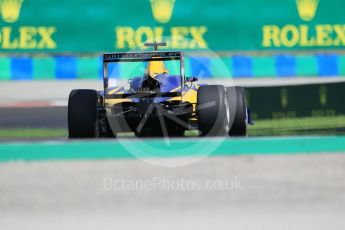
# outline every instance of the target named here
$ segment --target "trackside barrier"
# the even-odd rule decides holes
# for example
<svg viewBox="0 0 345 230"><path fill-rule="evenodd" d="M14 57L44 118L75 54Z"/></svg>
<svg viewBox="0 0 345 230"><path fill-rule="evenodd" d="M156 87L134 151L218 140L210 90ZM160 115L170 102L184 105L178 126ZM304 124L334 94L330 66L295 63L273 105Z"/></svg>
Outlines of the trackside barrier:
<svg viewBox="0 0 345 230"><path fill-rule="evenodd" d="M280 78L293 77L303 77L307 76L316 77L340 77L345 76L345 54L276 54L266 55L222 54L219 59L207 56L187 55L186 63L186 75L209 79L216 78L253 78L258 79L264 77ZM0 80L49 80L100 79L102 76L102 61L100 55L92 56L60 55L40 56L34 55L22 56L9 55L0 57ZM129 77L123 66L120 65L111 72L113 77L121 80ZM220 64L228 69L228 71L221 71L218 67ZM231 72L230 76L224 72Z"/></svg>
<svg viewBox="0 0 345 230"><path fill-rule="evenodd" d="M341 83L331 83L307 85L287 86L261 87L254 87L246 89L247 102L252 111L253 119L287 118L317 116L322 116L345 115L345 82Z"/></svg>

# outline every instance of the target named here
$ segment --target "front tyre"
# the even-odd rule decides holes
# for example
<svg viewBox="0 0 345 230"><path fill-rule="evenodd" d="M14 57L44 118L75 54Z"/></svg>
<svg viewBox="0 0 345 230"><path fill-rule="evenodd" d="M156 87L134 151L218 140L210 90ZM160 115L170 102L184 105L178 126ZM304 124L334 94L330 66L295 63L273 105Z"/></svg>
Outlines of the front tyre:
<svg viewBox="0 0 345 230"><path fill-rule="evenodd" d="M69 138L94 138L98 137L98 124L97 120L98 106L98 92L95 90L81 89L76 90L72 90L69 96L68 107L68 124Z"/></svg>

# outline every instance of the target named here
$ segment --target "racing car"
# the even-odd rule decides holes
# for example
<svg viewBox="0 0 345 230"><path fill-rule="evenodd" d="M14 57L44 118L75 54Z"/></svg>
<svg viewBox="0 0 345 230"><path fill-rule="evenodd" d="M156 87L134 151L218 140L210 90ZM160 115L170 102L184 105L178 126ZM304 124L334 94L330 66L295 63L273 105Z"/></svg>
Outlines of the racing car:
<svg viewBox="0 0 345 230"><path fill-rule="evenodd" d="M197 130L198 136L247 136L247 125L251 121L246 105L244 88L238 86L228 87L221 85L213 85L197 84L198 77L185 77L184 53L179 51L158 51L158 47L167 44L154 42L144 44L149 47L154 47L154 51L146 52L108 53L103 54L103 90L79 89L70 92L68 104L68 122L69 138L79 138L116 137L121 133L134 132L137 137L183 136L186 130ZM128 89L112 84L118 73L118 68L121 64L125 66L121 69L131 75ZM169 72L169 66L174 69Z"/></svg>

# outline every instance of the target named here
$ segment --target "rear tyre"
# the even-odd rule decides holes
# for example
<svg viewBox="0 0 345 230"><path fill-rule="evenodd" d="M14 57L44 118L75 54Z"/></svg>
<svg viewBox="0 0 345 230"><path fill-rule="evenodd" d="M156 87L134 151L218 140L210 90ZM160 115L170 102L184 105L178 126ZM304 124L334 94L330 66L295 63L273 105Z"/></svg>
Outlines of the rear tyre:
<svg viewBox="0 0 345 230"><path fill-rule="evenodd" d="M94 138L98 137L98 124L97 120L98 106L98 92L95 90L91 90L82 89L78 90L72 90L69 96L68 107L68 122L69 138Z"/></svg>
<svg viewBox="0 0 345 230"><path fill-rule="evenodd" d="M245 90L241 87L228 87L227 90L227 99L229 104L230 114L230 128L229 135L232 136L246 136L247 134L247 110L245 98Z"/></svg>
<svg viewBox="0 0 345 230"><path fill-rule="evenodd" d="M229 129L229 120L227 114L227 107L226 94L225 87L220 85L210 85L206 86L202 86L198 89L197 98L197 105L198 127L201 136L227 136Z"/></svg>

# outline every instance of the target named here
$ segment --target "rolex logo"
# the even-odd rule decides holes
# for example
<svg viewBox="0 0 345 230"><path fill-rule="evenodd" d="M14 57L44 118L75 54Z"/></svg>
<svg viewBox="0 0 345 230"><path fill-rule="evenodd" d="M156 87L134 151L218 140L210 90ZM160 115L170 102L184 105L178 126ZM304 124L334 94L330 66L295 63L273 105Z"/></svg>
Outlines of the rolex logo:
<svg viewBox="0 0 345 230"><path fill-rule="evenodd" d="M298 9L298 13L302 20L306 21L310 21L314 19L318 7L319 1L320 0L296 0L297 7Z"/></svg>
<svg viewBox="0 0 345 230"><path fill-rule="evenodd" d="M152 9L153 17L154 15L155 20L161 23L165 23L169 22L172 16L174 5L176 0L150 0Z"/></svg>
<svg viewBox="0 0 345 230"><path fill-rule="evenodd" d="M19 17L22 4L24 0L0 0L0 12L4 21L10 23L16 22L17 21Z"/></svg>

